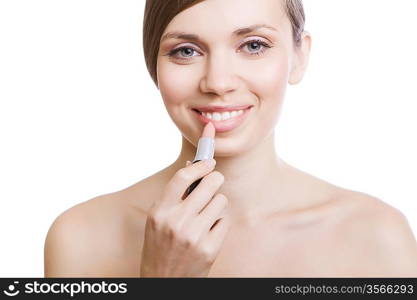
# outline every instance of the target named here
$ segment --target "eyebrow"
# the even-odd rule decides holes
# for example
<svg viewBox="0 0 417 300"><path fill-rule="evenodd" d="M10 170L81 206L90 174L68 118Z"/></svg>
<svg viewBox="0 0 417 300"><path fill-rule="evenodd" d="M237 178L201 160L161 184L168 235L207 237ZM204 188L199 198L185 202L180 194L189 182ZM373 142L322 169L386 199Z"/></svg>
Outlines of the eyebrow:
<svg viewBox="0 0 417 300"><path fill-rule="evenodd" d="M200 40L200 39L199 35L176 31L174 32L169 32L164 35L161 39L161 42L165 40L170 38L191 40L198 41ZM240 28L232 32L232 36L239 36L258 30L256 29L264 28L269 29L274 31L278 30L272 26L265 24L255 24L248 27Z"/></svg>

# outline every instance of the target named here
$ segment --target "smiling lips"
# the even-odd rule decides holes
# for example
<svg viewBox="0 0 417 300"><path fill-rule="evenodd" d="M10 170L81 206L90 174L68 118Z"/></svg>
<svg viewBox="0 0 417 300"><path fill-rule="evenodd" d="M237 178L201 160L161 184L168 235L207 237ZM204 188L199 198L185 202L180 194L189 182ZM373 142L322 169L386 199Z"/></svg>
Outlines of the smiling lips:
<svg viewBox="0 0 417 300"><path fill-rule="evenodd" d="M237 106L211 106L199 107L193 108L201 112L212 112L210 113L217 112L225 112L230 111L228 112L234 111L243 110L252 106L253 105L239 105Z"/></svg>
<svg viewBox="0 0 417 300"><path fill-rule="evenodd" d="M215 126L216 132L224 132L229 131L239 126L244 120L249 113L253 105L242 105L240 106L218 106L204 107L192 109L199 119L204 125L210 122Z"/></svg>

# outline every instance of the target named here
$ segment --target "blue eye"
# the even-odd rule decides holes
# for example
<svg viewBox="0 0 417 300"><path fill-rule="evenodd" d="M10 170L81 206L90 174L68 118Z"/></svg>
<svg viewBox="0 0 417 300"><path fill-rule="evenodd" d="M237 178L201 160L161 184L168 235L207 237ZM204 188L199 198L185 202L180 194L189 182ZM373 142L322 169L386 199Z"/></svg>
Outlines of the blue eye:
<svg viewBox="0 0 417 300"><path fill-rule="evenodd" d="M177 57L174 56L178 53L184 54L187 53L189 54L198 51L193 48L189 47L182 47L175 49L169 52L168 55L168 56L177 58ZM185 55L187 56L185 57L191 57L189 56ZM183 58L179 58L180 59L185 59ZM186 51L187 50L189 51Z"/></svg>
<svg viewBox="0 0 417 300"><path fill-rule="evenodd" d="M265 48L271 48L271 46L265 42L264 42L260 40L252 40L243 44L242 46L250 46L257 45L258 47L263 46L260 51L249 53L252 55L258 55L258 56L263 54L266 50Z"/></svg>
<svg viewBox="0 0 417 300"><path fill-rule="evenodd" d="M194 57L191 55L195 52L199 52L197 50L191 47L186 46L171 50L167 55L167 56L175 58L182 60L189 60L190 57ZM272 46L265 42L261 40L257 39L253 40L251 40L245 43L239 47L239 49L243 48L245 46L256 46L254 47L259 49L259 46L261 50L256 51L256 48L255 51L257 52L251 52L248 54L252 55L256 55L258 56L264 54L267 48L271 48ZM185 58L184 56L181 57L175 56L179 53L185 54Z"/></svg>

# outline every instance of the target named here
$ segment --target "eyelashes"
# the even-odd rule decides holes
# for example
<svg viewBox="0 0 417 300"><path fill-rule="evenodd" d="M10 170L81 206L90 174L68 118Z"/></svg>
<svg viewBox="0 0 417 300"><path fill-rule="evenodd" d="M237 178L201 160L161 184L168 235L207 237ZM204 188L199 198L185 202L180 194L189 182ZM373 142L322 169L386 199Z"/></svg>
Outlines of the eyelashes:
<svg viewBox="0 0 417 300"><path fill-rule="evenodd" d="M242 44L239 48L239 52L241 51L240 49L248 45L251 45L256 44L261 46L260 50L256 52L248 52L251 56L255 55L259 56L264 54L268 49L268 48L272 48L272 46L262 40L258 39L254 39L246 42ZM199 51L190 46L184 46L172 50L168 52L167 56L171 58L177 59L185 61L190 60L193 56L178 57L177 55L181 52L184 54L183 50L189 50L188 53L192 52L197 52Z"/></svg>

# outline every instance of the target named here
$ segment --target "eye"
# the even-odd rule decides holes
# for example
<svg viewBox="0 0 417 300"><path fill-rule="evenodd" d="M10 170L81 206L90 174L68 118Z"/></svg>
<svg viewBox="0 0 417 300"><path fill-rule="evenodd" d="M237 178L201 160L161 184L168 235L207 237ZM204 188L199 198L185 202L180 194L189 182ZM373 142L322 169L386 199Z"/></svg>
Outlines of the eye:
<svg viewBox="0 0 417 300"><path fill-rule="evenodd" d="M185 57L193 57L188 55L192 54L194 52L198 51L191 47L186 47L184 46L170 51L167 55L170 57L172 57L184 60L188 60L188 58L183 58L175 56L179 53L185 54Z"/></svg>
<svg viewBox="0 0 417 300"><path fill-rule="evenodd" d="M257 56L264 54L264 53L268 48L272 48L272 46L265 42L259 39L254 39L256 40L251 40L243 44L240 48L241 48L244 46L250 46L252 49L255 48L255 52L250 52L250 55L259 55ZM260 48L262 50L256 51L256 49L258 49Z"/></svg>
<svg viewBox="0 0 417 300"><path fill-rule="evenodd" d="M255 52L249 51L250 56L251 55L263 55L267 48L272 48L272 46L265 42L259 39L254 39L246 42L242 44L239 48L239 53L244 46L250 46L251 50L255 48ZM185 47L180 47L176 49L171 50L167 55L166 53L167 56L181 60L188 60L192 57L194 52L198 52L197 50L193 48L188 46L183 46ZM186 56L182 56L178 57L177 54L183 54ZM260 50L256 50L260 48Z"/></svg>

